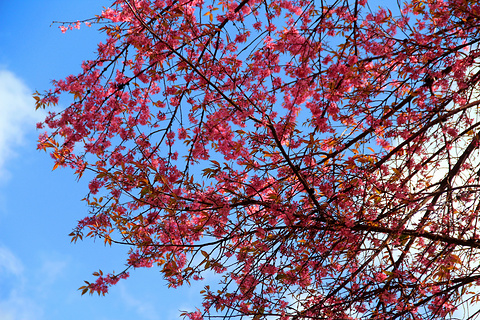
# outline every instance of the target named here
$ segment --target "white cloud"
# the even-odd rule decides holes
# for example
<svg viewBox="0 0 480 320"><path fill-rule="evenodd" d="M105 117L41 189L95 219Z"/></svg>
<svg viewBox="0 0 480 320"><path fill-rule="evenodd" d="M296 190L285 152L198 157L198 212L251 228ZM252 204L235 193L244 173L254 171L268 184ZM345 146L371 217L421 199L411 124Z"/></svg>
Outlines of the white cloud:
<svg viewBox="0 0 480 320"><path fill-rule="evenodd" d="M32 300L28 298L24 297L25 296L17 291L19 290L13 290L10 294L6 300L0 301L0 320L38 320L42 318L43 313L40 307Z"/></svg>
<svg viewBox="0 0 480 320"><path fill-rule="evenodd" d="M120 295L122 300L128 307L133 308L136 312L140 319L155 320L160 319L159 314L153 304L149 302L137 299L131 295L127 292L127 288L122 283L117 285L120 289Z"/></svg>
<svg viewBox="0 0 480 320"><path fill-rule="evenodd" d="M0 246L0 274L5 274L3 273L11 274L17 277L21 277L24 269L22 264L20 260L8 249L6 247Z"/></svg>
<svg viewBox="0 0 480 320"><path fill-rule="evenodd" d="M68 258L64 258L56 254L51 253L47 254L41 254L41 266L37 272L38 276L41 277L41 281L39 283L41 288L47 288L53 286L61 277L65 276L65 272L67 268L69 263Z"/></svg>
<svg viewBox="0 0 480 320"><path fill-rule="evenodd" d="M0 294L0 320L38 320L43 318L43 312L36 302L26 294L26 278L24 272L24 267L21 261L7 247L0 245L0 287L2 288Z"/></svg>
<svg viewBox="0 0 480 320"><path fill-rule="evenodd" d="M34 123L43 120L43 114L40 112L35 112L34 103L31 90L16 76L8 70L0 69L0 181L5 179L8 175L5 167L6 161L10 159L16 155L15 151L15 147L23 143L24 139L25 133L34 129Z"/></svg>

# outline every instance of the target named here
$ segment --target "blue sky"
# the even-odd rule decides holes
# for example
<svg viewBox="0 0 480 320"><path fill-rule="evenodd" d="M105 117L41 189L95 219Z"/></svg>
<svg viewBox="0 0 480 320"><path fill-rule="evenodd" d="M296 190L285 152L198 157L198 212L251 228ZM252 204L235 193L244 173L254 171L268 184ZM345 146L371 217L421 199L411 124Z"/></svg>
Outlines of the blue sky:
<svg viewBox="0 0 480 320"><path fill-rule="evenodd" d="M168 289L159 271L154 268L134 271L129 279L120 283L105 297L82 295L76 289L83 284L83 280L93 280L91 273L100 269L105 272L122 269L127 247L106 247L101 243L88 240L71 244L68 236L77 221L87 215L87 207L81 200L87 192L87 180L77 182L72 171L68 169L58 169L52 172L53 163L47 154L36 150L37 134L34 124L43 118L42 114L34 111L32 93L36 90L41 92L49 88L51 80L60 79L70 74L79 72L82 60L93 58L97 42L103 38L94 28L85 27L62 34L57 25L51 26L52 21L74 21L89 18L99 13L110 2L98 0L67 1L49 0L36 1L26 0L12 1L0 0L0 320L87 319L97 320L148 319L179 319L180 310L192 310L200 304L199 293L204 284L200 283L180 289Z"/></svg>

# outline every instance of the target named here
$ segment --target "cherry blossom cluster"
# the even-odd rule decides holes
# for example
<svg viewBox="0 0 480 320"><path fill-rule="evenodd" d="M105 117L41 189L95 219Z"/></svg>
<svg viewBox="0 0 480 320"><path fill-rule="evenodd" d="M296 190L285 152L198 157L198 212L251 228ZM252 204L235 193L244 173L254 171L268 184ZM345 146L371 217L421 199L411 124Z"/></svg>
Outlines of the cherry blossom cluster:
<svg viewBox="0 0 480 320"><path fill-rule="evenodd" d="M74 241L89 237L104 239L106 244L130 246L122 273L96 274L97 280L82 287L82 293L104 293L135 268L159 268L171 288L202 280L212 271L219 282L206 284L201 309L184 315L191 319L250 317L256 319L446 319L464 304L479 301L473 289L480 282L479 257L480 161L479 80L480 5L470 0L409 0L396 7L362 0L318 1L292 0L117 0L95 19L107 38L98 44L97 59L83 62L79 73L54 82L52 90L35 96L37 108L50 108L37 148L50 151L56 167L71 167L77 175L90 177L86 200L91 213L70 233ZM61 26L62 32L81 25L77 22ZM54 108L61 101L67 101L68 108Z"/></svg>

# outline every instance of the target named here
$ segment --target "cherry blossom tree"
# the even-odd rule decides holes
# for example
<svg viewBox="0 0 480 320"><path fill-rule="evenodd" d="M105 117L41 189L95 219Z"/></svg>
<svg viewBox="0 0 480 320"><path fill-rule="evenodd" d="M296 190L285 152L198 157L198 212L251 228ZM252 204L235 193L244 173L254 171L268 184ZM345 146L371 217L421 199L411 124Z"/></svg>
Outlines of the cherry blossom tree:
<svg viewBox="0 0 480 320"><path fill-rule="evenodd" d="M479 82L480 4L471 0L411 0L401 3L355 0L118 0L89 22L105 33L107 40L99 44L97 59L83 62L81 72L54 82L52 90L35 95L36 107L51 110L45 121L37 126L46 128L37 148L51 152L56 167L71 167L79 177L91 177L87 201L91 211L71 233L72 241L89 237L102 239L106 244L130 246L122 273L94 273L97 279L81 288L83 293L103 293L138 267L159 268L171 288L202 280L206 274L215 274L218 281L205 283L203 302L196 312L182 314L190 319L444 319L452 316L456 309L472 306L480 299L475 287L480 283L480 206L479 119L480 93L476 88ZM62 31L80 27L80 23L61 24ZM68 101L66 109L51 108L61 100ZM464 317L477 317L474 309Z"/></svg>

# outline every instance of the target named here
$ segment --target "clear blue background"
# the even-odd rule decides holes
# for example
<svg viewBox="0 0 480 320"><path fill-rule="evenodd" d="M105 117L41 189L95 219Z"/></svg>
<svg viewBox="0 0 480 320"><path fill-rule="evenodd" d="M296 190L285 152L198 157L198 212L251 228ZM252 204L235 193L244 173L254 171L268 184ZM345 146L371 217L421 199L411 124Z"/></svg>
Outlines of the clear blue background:
<svg viewBox="0 0 480 320"><path fill-rule="evenodd" d="M75 30L62 34L57 23L52 26L52 21L76 21L93 17L109 5L109 1L91 0L60 1L50 0L14 1L0 0L0 320L112 319L179 319L180 310L194 310L194 306L200 306L199 292L206 283L200 283L180 289L168 289L158 269L152 268L133 271L130 278L119 283L104 297L81 295L77 288L83 285L83 280L95 280L91 273L100 269L106 273L123 269L126 249L120 246L105 247L101 241L94 242L89 240L72 244L68 235L78 220L86 216L88 211L84 202L80 201L87 192L87 179L76 181L73 171L66 169L58 169L52 172L53 163L48 154L36 150L37 132L34 125L45 115L34 111L34 103L31 94L36 90L42 92L50 87L51 80L78 73L82 60L95 58L96 44L104 38L93 25L90 29L83 24L80 30Z"/></svg>

